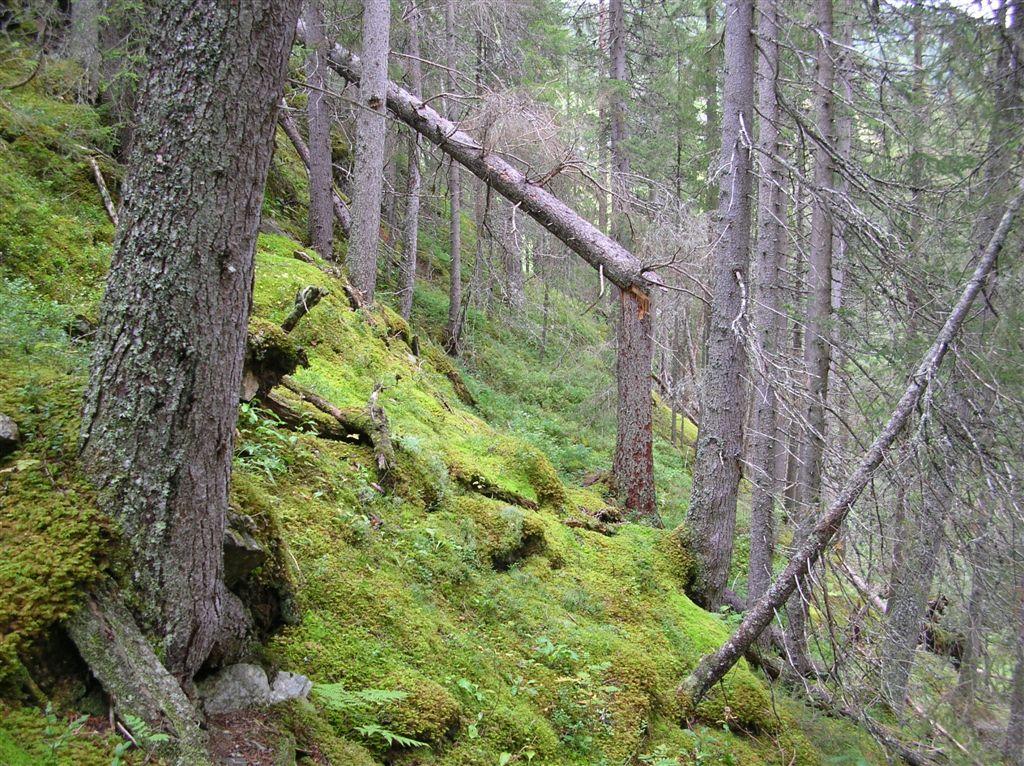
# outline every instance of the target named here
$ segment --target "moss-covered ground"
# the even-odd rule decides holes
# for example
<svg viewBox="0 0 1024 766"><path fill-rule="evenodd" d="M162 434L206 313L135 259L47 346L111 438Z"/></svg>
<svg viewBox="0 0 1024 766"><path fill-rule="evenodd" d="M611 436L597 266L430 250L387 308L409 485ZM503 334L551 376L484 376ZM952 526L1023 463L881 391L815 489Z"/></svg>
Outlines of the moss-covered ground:
<svg viewBox="0 0 1024 766"><path fill-rule="evenodd" d="M316 284L331 292L292 333L310 361L293 379L341 408L364 407L378 385L399 459L393 477L382 487L369 447L286 430L269 412L246 407L231 494L234 508L280 531L284 562L296 590L295 619L266 641L263 662L310 676L316 685L311 705L291 705L271 715L308 752L341 765L378 763L495 766L506 764L798 764L883 763L869 739L854 726L817 716L766 684L742 662L696 711L681 707L673 690L702 653L718 645L729 631L728 618L702 611L683 594L691 559L669 532L622 524L607 534L587 528L587 518L607 507L607 499L580 480L609 464L612 439L610 352L581 355L572 349L608 345L606 324L595 315L580 316L583 303L551 290L547 348L537 343L535 308L517 319L471 310L466 355L455 368L436 345L444 314L442 222L427 215L422 256L439 278L419 285L411 330L388 308L352 311L339 281L319 264L297 259L306 191L295 158L280 143L266 209L286 235L260 235L254 308L257 320L283 321L299 288ZM16 419L24 434L23 446L0 463L0 763L110 764L118 738L76 721L76 707L95 714L83 689L54 696L55 713L43 710L48 692L30 676L44 639L108 565L113 536L74 470L77 404L87 371L88 341L76 316L95 317L112 236L84 154L110 148L100 115L62 95L60 71L46 71L26 88L0 94L0 409ZM667 443L667 418L659 411L656 460L663 515L670 528L682 518L689 484L685 452ZM478 406L467 405L456 384L465 384ZM412 353L410 332L419 335L421 354ZM112 184L120 170L104 160Z"/></svg>

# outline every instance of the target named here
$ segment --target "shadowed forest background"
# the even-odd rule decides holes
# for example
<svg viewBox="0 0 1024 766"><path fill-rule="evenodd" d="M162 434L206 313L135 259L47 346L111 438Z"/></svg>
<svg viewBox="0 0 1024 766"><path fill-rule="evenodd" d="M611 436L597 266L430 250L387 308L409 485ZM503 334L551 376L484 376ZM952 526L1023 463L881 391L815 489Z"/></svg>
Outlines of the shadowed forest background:
<svg viewBox="0 0 1024 766"><path fill-rule="evenodd" d="M797 0L251 0L22 0L0 6L0 766L103 764L413 766L1024 764L1024 365L1020 209L1023 203L1024 9L1020 2Z"/></svg>

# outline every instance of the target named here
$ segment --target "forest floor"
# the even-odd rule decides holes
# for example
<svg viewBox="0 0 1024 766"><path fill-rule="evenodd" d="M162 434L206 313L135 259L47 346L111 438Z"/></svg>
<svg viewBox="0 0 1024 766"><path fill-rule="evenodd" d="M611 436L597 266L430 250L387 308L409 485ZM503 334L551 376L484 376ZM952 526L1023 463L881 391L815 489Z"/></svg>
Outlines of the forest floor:
<svg viewBox="0 0 1024 766"><path fill-rule="evenodd" d="M440 239L444 222L426 217L412 329L389 308L353 310L329 264L300 260L306 185L296 158L280 141L265 212L284 233L259 236L253 326L282 321L299 289L314 284L331 292L290 335L310 360L293 381L341 408L364 408L375 387L389 420L398 466L387 478L377 474L372 448L287 428L265 409L242 406L232 492L232 513L247 516L273 554L245 583L253 592L270 593L281 623L257 651L262 664L309 675L315 685L311 701L212 722L211 734L226 763L278 763L279 749L313 763L478 765L533 764L883 764L884 755L862 729L811 710L740 663L698 709L683 708L673 690L699 657L725 639L735 618L703 611L685 596L691 565L683 535L671 533L686 511L688 449L669 444L667 412L658 408L656 456L660 509L669 532L621 523L599 483L584 488L583 479L609 466L614 427L611 357L606 322L557 290L549 294L547 348L540 347L538 307L513 320L507 313L469 311L467 350L457 366L437 346L444 319L447 257ZM103 155L111 140L100 114L65 95L60 68L53 68L0 102L0 410L18 420L23 446L0 464L0 550L0 764L110 764L120 738L103 725L105 705L54 628L93 579L119 563L109 555L111 531L74 469L78 402L87 374L89 322L95 320L113 235L85 157L94 151L112 188L121 169ZM281 387L276 392L315 423L317 414ZM609 353L577 354L572 349L605 345ZM143 763L144 755L133 749L122 762ZM468 249L476 234L466 221ZM734 569L746 568L741 548ZM418 357L408 341L419 335Z"/></svg>

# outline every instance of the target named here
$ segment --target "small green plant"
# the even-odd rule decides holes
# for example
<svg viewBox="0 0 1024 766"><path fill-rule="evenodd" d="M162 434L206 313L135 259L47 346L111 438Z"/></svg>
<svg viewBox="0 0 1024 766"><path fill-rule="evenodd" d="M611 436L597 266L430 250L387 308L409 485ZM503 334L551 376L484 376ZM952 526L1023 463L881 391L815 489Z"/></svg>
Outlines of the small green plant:
<svg viewBox="0 0 1024 766"><path fill-rule="evenodd" d="M70 740L80 731L88 719L87 715L80 716L69 721L60 717L54 712L52 703L48 702L44 712L46 724L44 728L44 738L46 742L51 756L54 756L67 745Z"/></svg>
<svg viewBox="0 0 1024 766"><path fill-rule="evenodd" d="M580 660L579 654L567 645L552 642L547 636L541 636L538 640L534 650L544 664L556 670L567 670Z"/></svg>
<svg viewBox="0 0 1024 766"><path fill-rule="evenodd" d="M129 714L123 718L130 734L130 738L118 744L115 748L110 766L122 766L125 756L134 747L151 752L155 750L161 745L170 741L170 736L166 733L154 730L143 720Z"/></svg>
<svg viewBox="0 0 1024 766"><path fill-rule="evenodd" d="M353 730L371 742L382 743L389 747L396 745L409 748L426 747L427 743L412 738L390 730L381 725L377 719L381 709L391 703L403 700L408 696L406 692L393 690L370 689L351 691L346 689L340 684L319 684L314 687L314 696L324 707L342 714L354 721Z"/></svg>
<svg viewBox="0 0 1024 766"><path fill-rule="evenodd" d="M389 746L397 745L410 748L421 747L426 747L427 743L397 734L377 724L364 724L366 725L357 726L355 730L369 740L378 739L384 742Z"/></svg>
<svg viewBox="0 0 1024 766"><path fill-rule="evenodd" d="M241 437L236 453L237 461L247 468L261 472L274 484L276 475L285 472L292 461L292 451L298 440L298 436L294 433L286 434L281 429L282 421L273 413L248 403L242 403L239 412L238 427Z"/></svg>

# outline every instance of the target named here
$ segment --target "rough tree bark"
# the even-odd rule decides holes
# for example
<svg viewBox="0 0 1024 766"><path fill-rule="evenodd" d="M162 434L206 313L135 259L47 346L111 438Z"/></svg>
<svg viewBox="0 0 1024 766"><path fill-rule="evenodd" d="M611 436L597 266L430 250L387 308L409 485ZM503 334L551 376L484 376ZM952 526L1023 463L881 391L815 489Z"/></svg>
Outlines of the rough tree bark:
<svg viewBox="0 0 1024 766"><path fill-rule="evenodd" d="M832 267L833 227L828 196L833 186L832 145L834 141L833 108L834 61L832 0L815 0L815 20L817 47L814 95L817 133L822 140L813 146L815 192L812 207L810 251L808 259L810 291L804 342L804 365L807 378L804 432L797 472L796 530L793 537L798 544L816 515L821 499L821 479L826 427L825 412L831 356L830 337L832 301ZM786 647L789 662L798 674L807 675L814 671L807 653L806 625L807 605L803 597L789 601L787 606Z"/></svg>
<svg viewBox="0 0 1024 766"><path fill-rule="evenodd" d="M306 78L309 85L308 90L307 114L309 141L308 152L309 198L308 223L310 244L322 258L328 261L333 260L334 193L329 111L326 92L327 67L324 61L326 44L323 15L318 0L308 0L304 3L302 12L309 35L308 42L311 49L305 63Z"/></svg>
<svg viewBox="0 0 1024 766"><path fill-rule="evenodd" d="M375 292L383 187L386 95L388 86L387 69L389 45L390 5L387 0L364 0L363 7L362 42L364 59L359 80L358 105L356 112L356 131L352 226L346 263L351 284L361 295L364 303L372 304ZM308 42L310 34L303 23L303 39Z"/></svg>
<svg viewBox="0 0 1024 766"><path fill-rule="evenodd" d="M461 230L461 195L462 189L460 169L458 162L450 162L448 179L450 208L450 247L451 253L449 283L449 301L447 321L444 339L444 347L449 354L458 355L461 335L462 309ZM446 0L445 9L446 71L446 88L449 93L455 93L456 88L454 74L457 64L456 52L457 40L455 30L456 19L455 0ZM447 118L454 123L455 101L445 97L444 110Z"/></svg>
<svg viewBox="0 0 1024 766"><path fill-rule="evenodd" d="M106 289L82 418L81 455L84 469L97 487L100 506L118 522L131 556L130 584L142 627L161 643L167 668L181 681L189 681L241 609L223 583L223 542L233 442L253 279L253 256L275 122L299 5L287 0L262 0L241 5L230 2L166 0L156 5L148 48L148 69L140 89L136 132L125 183L121 221Z"/></svg>
<svg viewBox="0 0 1024 766"><path fill-rule="evenodd" d="M750 241L751 141L753 102L754 45L752 34L753 0L729 0L726 7L724 100L723 104L721 165L717 174L719 178L716 243L712 272L712 295L708 355L701 398L701 417L693 475L693 487L685 529L698 564L691 593L696 602L708 609L715 609L721 604L733 548L738 484L741 474L742 432L744 409L744 315L746 311Z"/></svg>
<svg viewBox="0 0 1024 766"><path fill-rule="evenodd" d="M618 383L617 434L613 466L613 474L617 495L629 518L648 523L659 528L663 526L655 504L655 492L653 477L651 367L650 360L653 354L652 327L652 306L649 296L632 290L622 290L619 294L621 310L618 327L618 349L616 375ZM638 364L633 361L646 360L644 364Z"/></svg>
<svg viewBox="0 0 1024 766"><path fill-rule="evenodd" d="M754 486L752 492L748 581L748 600L756 600L770 587L775 536L774 509L778 486L776 468L778 445L776 390L771 366L779 351L778 341L782 333L780 283L782 225L784 218L784 197L782 189L782 168L778 158L780 147L779 130L780 108L775 91L779 65L778 12L775 0L762 0L759 6L758 31L761 52L757 62L759 128L758 151L761 168L758 189L757 237L752 291L751 332L756 349L751 362L751 375L753 379L753 413L749 438L749 461Z"/></svg>
<svg viewBox="0 0 1024 766"><path fill-rule="evenodd" d="M311 161L309 149L302 137L296 124L287 111L287 105L282 101L279 108L278 117L279 123L292 143L297 153L309 172ZM351 216L347 205L332 186L332 207L335 220L344 232L348 234L351 227Z"/></svg>
<svg viewBox="0 0 1024 766"><path fill-rule="evenodd" d="M821 556L888 451L912 415L922 395L935 375L977 296L993 271L997 258L1024 200L1024 179L1007 207L988 244L979 257L975 270L928 351L910 378L908 385L883 429L865 452L840 492L813 526L767 593L749 607L736 631L717 651L704 657L680 687L679 692L688 695L693 702L699 701L753 644L796 589L798 580L803 577Z"/></svg>
<svg viewBox="0 0 1024 766"><path fill-rule="evenodd" d="M418 243L420 196L420 134L411 130L408 139L408 163L406 204L404 214L404 224L399 294L400 314L407 321L411 314L415 284ZM420 13L416 0L408 0L406 18L408 28L408 75L413 97L422 98L422 69L420 61Z"/></svg>

